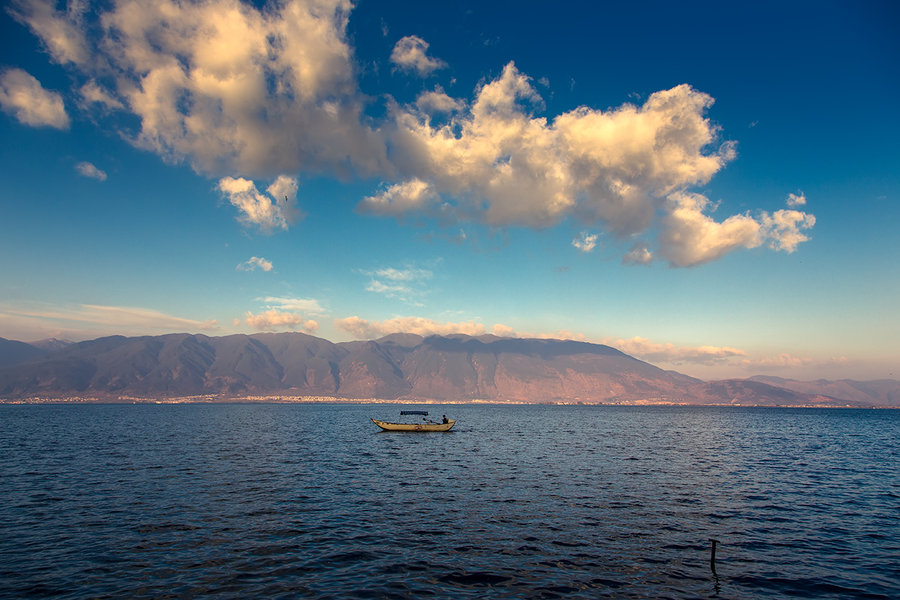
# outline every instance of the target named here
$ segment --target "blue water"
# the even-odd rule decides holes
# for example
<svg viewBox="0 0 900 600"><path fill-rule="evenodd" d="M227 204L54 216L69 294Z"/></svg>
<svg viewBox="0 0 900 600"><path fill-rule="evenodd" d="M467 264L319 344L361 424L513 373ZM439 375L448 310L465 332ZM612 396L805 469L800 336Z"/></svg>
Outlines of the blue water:
<svg viewBox="0 0 900 600"><path fill-rule="evenodd" d="M426 598L431 597L510 598L900 598L900 411L656 407L464 406L429 407L433 415L447 414L459 422L450 434L380 433L368 418L397 419L399 405L66 405L0 406L0 597ZM714 573L710 567L710 537L719 540Z"/></svg>

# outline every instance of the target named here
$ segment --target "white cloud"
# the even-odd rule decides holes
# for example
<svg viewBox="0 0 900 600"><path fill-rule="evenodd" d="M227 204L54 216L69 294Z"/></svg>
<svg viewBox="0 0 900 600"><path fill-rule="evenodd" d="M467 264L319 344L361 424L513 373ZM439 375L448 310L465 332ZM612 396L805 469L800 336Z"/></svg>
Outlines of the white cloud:
<svg viewBox="0 0 900 600"><path fill-rule="evenodd" d="M753 359L745 359L740 363L748 369L782 369L795 368L808 365L814 362L812 358L799 357L786 353L780 353L780 354Z"/></svg>
<svg viewBox="0 0 900 600"><path fill-rule="evenodd" d="M84 161L85 162L80 162L75 165L76 170L83 176L96 179L100 181L105 181L107 178L107 174L91 163Z"/></svg>
<svg viewBox="0 0 900 600"><path fill-rule="evenodd" d="M745 351L736 348L724 346L679 346L669 343L658 343L642 337L634 337L630 339L607 339L602 342L637 358L653 363L670 363L675 364L686 363L710 365L729 361L737 357L747 356Z"/></svg>
<svg viewBox="0 0 900 600"><path fill-rule="evenodd" d="M57 3L52 0L13 0L10 12L16 19L30 27L35 34L41 39L54 61L61 64L71 63L78 65L84 65L89 62L89 52L83 29L81 18L84 7L81 2L69 2L70 12L57 11L55 7Z"/></svg>
<svg viewBox="0 0 900 600"><path fill-rule="evenodd" d="M126 107L107 90L102 87L94 80L90 80L78 90L84 104L88 106L92 104L99 104L108 109L122 110Z"/></svg>
<svg viewBox="0 0 900 600"><path fill-rule="evenodd" d="M510 62L495 79L480 85L471 98L453 98L440 87L421 93L413 104L401 107L388 97L388 116L376 124L364 115L367 98L358 90L358 70L346 31L352 0L285 0L260 7L238 0L209 0L202 2L119 0L88 12L85 2L72 2L64 13L50 0L17 1L12 13L41 39L55 61L71 67L82 107L100 106L129 113L135 126L121 135L169 161L187 161L196 171L221 178L219 187L242 212L242 220L270 231L290 226L293 192L275 181L267 197L246 183L252 179L270 179L281 173L320 172L388 178L382 191L361 200L360 211L397 217L416 212L439 217L445 225L468 221L493 226L551 227L568 218L622 238L660 230L659 254L673 266L689 266L714 260L734 250L764 244L790 252L807 236L800 232L812 226L811 215L773 214L768 219L733 214L716 223L701 209L682 207L691 187L704 185L736 156L734 143L720 139L720 129L705 116L714 99L684 84L603 111L583 106L561 114L539 116L546 107L532 79ZM14 103L7 91L2 106L22 121L64 127L69 123L61 99L31 79L46 101L39 112L33 102ZM409 35L396 43L390 58L397 67L426 75L446 64L428 55L428 43ZM802 193L788 196L789 207L801 206Z"/></svg>
<svg viewBox="0 0 900 600"><path fill-rule="evenodd" d="M390 57L391 62L404 70L413 71L425 77L436 70L447 66L443 61L427 56L428 43L418 36L411 35L403 37L395 44Z"/></svg>
<svg viewBox="0 0 900 600"><path fill-rule="evenodd" d="M96 322L100 322L110 326L134 327L140 325L155 329L184 329L210 331L220 329L215 320L199 321L172 316L156 310L143 308L89 305L83 305L81 314L85 317L92 317Z"/></svg>
<svg viewBox="0 0 900 600"><path fill-rule="evenodd" d="M56 61L72 65L88 82L81 89L82 99L111 107L124 107L139 121L138 129L123 133L130 141L171 161L187 161L199 172L214 175L236 174L262 178L300 170L371 174L386 170L385 147L379 134L362 122L363 100L357 87L351 49L345 36L350 0L284 0L259 9L238 0L215 0L200 2L123 0L110 4L96 14L62 13L49 1L22 2L16 14L44 43ZM98 79L111 84L111 88L99 88ZM86 38L86 31L100 35Z"/></svg>
<svg viewBox="0 0 900 600"><path fill-rule="evenodd" d="M258 269L268 272L273 269L273 265L271 262L264 258L254 256L246 261L237 265L236 269L243 271L252 271Z"/></svg>
<svg viewBox="0 0 900 600"><path fill-rule="evenodd" d="M69 119L62 98L58 93L44 89L40 82L22 69L9 69L0 73L0 106L6 112L12 115L23 124L36 127L47 126L59 129L65 129L69 127Z"/></svg>
<svg viewBox="0 0 900 600"><path fill-rule="evenodd" d="M433 272L427 269L409 266L401 269L387 267L364 273L369 276L370 280L365 289L368 291L407 302L412 302L425 293L425 282L433 278Z"/></svg>
<svg viewBox="0 0 900 600"><path fill-rule="evenodd" d="M309 315L322 316L327 313L315 299L303 298L275 297L268 296L257 300L265 304L266 309L256 314L251 311L247 311L242 319L235 319L236 326L242 323L258 331L300 331L313 334L320 328L316 320L309 318Z"/></svg>
<svg viewBox="0 0 900 600"><path fill-rule="evenodd" d="M275 229L287 230L302 214L296 206L297 181L285 176L280 176L267 189L268 196L259 192L252 181L242 178L225 177L219 180L217 187L241 213L239 220L246 225L255 224L265 233L270 233Z"/></svg>
<svg viewBox="0 0 900 600"><path fill-rule="evenodd" d="M653 259L653 255L645 243L639 242L634 244L630 250L623 256L622 261L623 264L639 265L649 265Z"/></svg>
<svg viewBox="0 0 900 600"><path fill-rule="evenodd" d="M740 361L740 365L749 371L795 369L812 366L823 367L846 366L848 359L845 357L837 357L825 359L816 359L808 357L800 357L792 355L788 353L780 353L775 355L744 359Z"/></svg>
<svg viewBox="0 0 900 600"><path fill-rule="evenodd" d="M244 321L247 325L256 330L261 331L271 331L280 330L301 331L312 334L318 330L319 326L315 320L305 319L301 314L271 309L255 315L250 310L245 314Z"/></svg>
<svg viewBox="0 0 900 600"><path fill-rule="evenodd" d="M425 269L411 267L403 269L399 269L388 267L375 270L374 274L379 277L385 278L394 281L412 281L430 279L433 275L432 271Z"/></svg>
<svg viewBox="0 0 900 600"><path fill-rule="evenodd" d="M795 210L779 210L770 215L765 212L762 217L762 229L768 240L769 247L775 250L782 250L792 254L796 249L798 244L809 240L808 236L804 234L799 230L812 228L815 224L815 216Z"/></svg>
<svg viewBox="0 0 900 600"><path fill-rule="evenodd" d="M447 114L456 112L464 109L466 105L464 101L453 98L446 94L439 85L434 91L427 91L420 94L416 100L416 108L424 114L432 115L435 114Z"/></svg>
<svg viewBox="0 0 900 600"><path fill-rule="evenodd" d="M491 333L496 336L501 337L516 337L516 332L514 328L501 324L495 324L491 329Z"/></svg>
<svg viewBox="0 0 900 600"><path fill-rule="evenodd" d="M662 222L663 229L660 236L660 250L664 257L673 266L682 267L693 266L717 259L737 248L754 248L762 243L763 238L760 228L760 223L748 215L734 215L721 222L717 222L705 214L711 207L708 199L700 194L677 192L670 195L667 204L667 213Z"/></svg>
<svg viewBox="0 0 900 600"><path fill-rule="evenodd" d="M282 199L286 202L290 201L287 199L295 199L298 191L298 183L295 178L284 175L279 175L267 189L267 193L273 198L278 199Z"/></svg>
<svg viewBox="0 0 900 600"><path fill-rule="evenodd" d="M423 211L436 202L437 196L429 184L418 179L414 179L409 181L393 185L376 195L364 198L360 203L358 207L360 211L373 214L398 216L411 211Z"/></svg>
<svg viewBox="0 0 900 600"><path fill-rule="evenodd" d="M471 321L456 323L442 323L419 317L398 317L382 321L371 322L356 316L335 320L335 326L359 339L374 339L394 333L411 333L424 336L461 334L477 336L487 333L482 324Z"/></svg>
<svg viewBox="0 0 900 600"><path fill-rule="evenodd" d="M570 215L590 224L601 224L616 234L631 234L648 230L665 195L687 186L705 183L735 155L733 143L719 143L710 153L705 150L716 142L717 128L703 115L713 99L685 85L652 94L641 108L629 104L604 112L583 107L560 115L551 121L533 115L544 103L528 78L510 62L500 77L481 86L469 108L452 117L449 123L434 124L424 107L395 107L393 116L398 126L391 139L395 160L401 171L413 175L407 179L428 185L432 205L441 197L443 214L493 225L551 226ZM411 202L404 205L394 203L395 210L419 210L426 204Z"/></svg>
<svg viewBox="0 0 900 600"><path fill-rule="evenodd" d="M719 258L737 248L755 248L766 242L770 248L790 253L796 250L797 244L810 239L799 230L811 228L815 223L815 216L803 212L792 210L779 210L772 214L761 212L758 220L748 214L734 215L719 223L704 213L716 209L703 195L684 192L676 192L669 195L660 235L661 253L671 266L686 267L702 264Z"/></svg>
<svg viewBox="0 0 900 600"><path fill-rule="evenodd" d="M268 307L284 311L289 311L300 312L320 316L328 313L320 304L317 300L309 298L298 298L276 297L269 296L261 299Z"/></svg>
<svg viewBox="0 0 900 600"><path fill-rule="evenodd" d="M390 298L394 298L405 299L412 294L412 288L403 284L393 284L373 279L369 283L366 287L366 291L384 295Z"/></svg>
<svg viewBox="0 0 900 600"><path fill-rule="evenodd" d="M802 206L806 204L806 198L802 191L797 194L789 193L787 199L787 203L788 207L792 207Z"/></svg>
<svg viewBox="0 0 900 600"><path fill-rule="evenodd" d="M585 253L591 252L596 246L599 234L589 234L586 232L582 232L579 236L572 240L572 245L576 248Z"/></svg>
<svg viewBox="0 0 900 600"><path fill-rule="evenodd" d="M583 334L564 329L559 329L553 332L521 332L516 330L512 327L502 324L496 324L491 327L492 334L501 337L528 339L552 339L582 341L589 341L587 337Z"/></svg>
<svg viewBox="0 0 900 600"><path fill-rule="evenodd" d="M216 320L201 321L170 315L154 309L116 306L83 304L76 307L38 307L18 308L0 307L0 311L12 317L28 319L41 324L45 328L53 327L62 330L73 331L89 329L97 335L114 333L125 335L170 332L214 331L220 329Z"/></svg>
<svg viewBox="0 0 900 600"><path fill-rule="evenodd" d="M738 248L754 248L769 240L770 247L791 251L803 236L797 230L809 227L815 219L807 215L790 223L796 215L763 213L758 219L746 214L732 215L719 222L707 215L713 208L705 197L685 191L692 186L705 184L736 155L734 143L717 141L719 130L704 115L714 100L685 84L651 94L641 106L627 104L605 111L582 107L548 120L534 115L544 104L529 79L510 62L500 77L481 86L470 106L441 93L410 106L393 108L396 129L391 136L394 161L408 179L360 202L360 210L393 217L411 213L438 215L445 221L474 221L493 226L549 227L570 216L623 237L658 229L661 256L672 266L685 267L713 261ZM646 245L634 247L622 260L628 264L649 264L654 257ZM433 122L434 106L446 106L455 113L446 120ZM572 243L586 252L593 247L585 237Z"/></svg>

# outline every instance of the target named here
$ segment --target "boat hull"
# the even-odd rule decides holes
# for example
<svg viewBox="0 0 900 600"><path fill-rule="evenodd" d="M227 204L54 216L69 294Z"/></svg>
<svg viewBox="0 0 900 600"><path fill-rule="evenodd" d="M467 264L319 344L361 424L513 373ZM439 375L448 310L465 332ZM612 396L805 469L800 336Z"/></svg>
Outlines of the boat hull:
<svg viewBox="0 0 900 600"><path fill-rule="evenodd" d="M456 420L450 420L446 423L392 423L371 419L377 426L386 431L424 432L442 432L449 431L455 424Z"/></svg>

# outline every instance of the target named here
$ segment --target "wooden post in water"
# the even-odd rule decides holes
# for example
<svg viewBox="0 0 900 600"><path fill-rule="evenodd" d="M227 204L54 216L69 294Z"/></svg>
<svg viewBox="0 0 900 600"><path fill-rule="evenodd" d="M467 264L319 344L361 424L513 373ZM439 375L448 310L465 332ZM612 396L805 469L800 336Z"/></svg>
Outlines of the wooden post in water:
<svg viewBox="0 0 900 600"><path fill-rule="evenodd" d="M712 572L714 576L717 576L716 568L715 564L716 558L716 551L718 540L710 538L711 545L710 558L710 567Z"/></svg>

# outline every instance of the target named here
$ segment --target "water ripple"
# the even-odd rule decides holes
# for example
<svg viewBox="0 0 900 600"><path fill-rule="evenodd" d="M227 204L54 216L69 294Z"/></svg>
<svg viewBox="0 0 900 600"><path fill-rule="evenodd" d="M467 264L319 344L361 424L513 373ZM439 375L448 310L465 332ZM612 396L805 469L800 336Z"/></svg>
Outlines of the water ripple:
<svg viewBox="0 0 900 600"><path fill-rule="evenodd" d="M312 597L317 598L690 598L716 596L731 598L900 598L898 411L509 406L449 406L438 409L460 420L453 432L437 435L399 435L376 432L368 418L394 415L398 407L382 405L141 405L133 406L0 406L0 598ZM709 565L709 538L719 539L715 574Z"/></svg>

